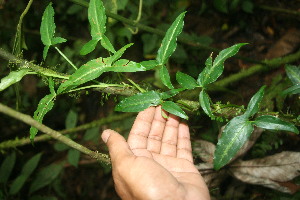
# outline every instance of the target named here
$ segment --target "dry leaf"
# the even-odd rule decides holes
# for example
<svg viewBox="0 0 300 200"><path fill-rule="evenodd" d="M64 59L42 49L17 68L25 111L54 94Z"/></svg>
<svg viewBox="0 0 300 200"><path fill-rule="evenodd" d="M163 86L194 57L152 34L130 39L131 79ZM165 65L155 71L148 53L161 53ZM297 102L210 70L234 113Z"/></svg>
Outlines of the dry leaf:
<svg viewBox="0 0 300 200"><path fill-rule="evenodd" d="M193 144L193 151L196 155L200 157L201 160L207 163L213 163L213 158L215 149L215 145L212 143L207 141L201 140L196 140Z"/></svg>
<svg viewBox="0 0 300 200"><path fill-rule="evenodd" d="M295 192L295 184L291 186L291 180L300 175L300 152L294 152L286 151L284 152L258 159L255 159L247 161L238 161L230 165L230 170L234 177L244 182L252 184L260 185L281 191L282 192L291 193Z"/></svg>
<svg viewBox="0 0 300 200"><path fill-rule="evenodd" d="M198 169L207 185L210 188L215 188L219 186L222 181L228 177L226 170L222 169L218 171L215 171L213 168L213 164L211 163L201 163L194 166Z"/></svg>

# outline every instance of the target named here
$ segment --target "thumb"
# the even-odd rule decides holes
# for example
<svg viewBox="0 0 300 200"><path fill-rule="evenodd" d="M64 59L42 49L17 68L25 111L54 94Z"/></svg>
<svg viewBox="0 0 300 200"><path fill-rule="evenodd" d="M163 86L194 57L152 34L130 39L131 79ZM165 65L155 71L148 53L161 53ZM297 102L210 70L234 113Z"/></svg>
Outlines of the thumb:
<svg viewBox="0 0 300 200"><path fill-rule="evenodd" d="M124 158L128 156L132 156L133 154L128 144L123 136L113 130L107 129L108 130L104 130L101 136L102 140L105 142L108 148L112 163L113 163L121 161L120 159Z"/></svg>

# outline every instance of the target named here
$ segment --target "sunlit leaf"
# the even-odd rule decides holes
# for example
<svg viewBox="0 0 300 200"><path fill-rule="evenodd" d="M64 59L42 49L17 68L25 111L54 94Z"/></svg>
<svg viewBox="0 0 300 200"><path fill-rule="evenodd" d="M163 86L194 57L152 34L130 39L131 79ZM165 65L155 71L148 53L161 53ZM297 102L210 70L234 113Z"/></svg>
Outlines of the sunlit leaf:
<svg viewBox="0 0 300 200"><path fill-rule="evenodd" d="M1 79L0 84L0 91L3 91L4 90L15 83L19 82L29 71L29 69L22 69L18 71L12 71L6 76Z"/></svg>
<svg viewBox="0 0 300 200"><path fill-rule="evenodd" d="M29 177L36 168L40 160L42 153L38 153L40 154L37 154L27 161L22 168L20 175L15 179L10 187L9 194L13 195L18 193L22 188L24 184Z"/></svg>
<svg viewBox="0 0 300 200"><path fill-rule="evenodd" d="M264 90L266 86L262 86L258 92L254 95L253 96L249 102L248 106L245 113L244 114L245 116L250 117L257 113L258 112L260 103L264 95Z"/></svg>
<svg viewBox="0 0 300 200"><path fill-rule="evenodd" d="M297 84L288 88L282 92L282 95L293 94L300 94L300 84Z"/></svg>
<svg viewBox="0 0 300 200"><path fill-rule="evenodd" d="M224 61L230 57L234 56L239 50L241 46L245 45L247 43L241 43L232 46L221 51L217 57L216 57L211 66L211 61L209 57L206 62L206 66L202 72L200 73L197 81L200 86L204 87L209 84L217 80L219 76L223 73L224 67Z"/></svg>
<svg viewBox="0 0 300 200"><path fill-rule="evenodd" d="M135 63L137 62L130 61L126 59L121 59L117 61L113 64L114 65L105 69L106 71L121 72L131 72L144 71L147 69L140 64L141 63Z"/></svg>
<svg viewBox="0 0 300 200"><path fill-rule="evenodd" d="M162 109L166 111L167 111L167 112L180 117L184 119L188 120L188 117L184 111L175 103L171 101L167 101L162 103Z"/></svg>
<svg viewBox="0 0 300 200"><path fill-rule="evenodd" d="M103 34L101 41L101 43L102 47L109 51L113 53L117 53L116 52L113 46L108 38L104 35Z"/></svg>
<svg viewBox="0 0 300 200"><path fill-rule="evenodd" d="M213 116L210 105L210 99L208 95L205 90L202 90L199 95L199 99L200 105L203 110L209 117L213 117Z"/></svg>
<svg viewBox="0 0 300 200"><path fill-rule="evenodd" d="M90 1L88 9L88 19L91 26L91 35L93 40L101 40L103 36L106 31L106 27L105 25L106 23L106 19L105 8L101 0L90 0Z"/></svg>
<svg viewBox="0 0 300 200"><path fill-rule="evenodd" d="M245 143L248 139L253 131L254 127L253 126L246 116L243 115L241 116L236 117L229 121L222 133L221 137L219 138L214 156L214 167L217 171L219 169L228 163L235 155L238 151Z"/></svg>
<svg viewBox="0 0 300 200"><path fill-rule="evenodd" d="M184 88L189 89L193 89L198 86L198 85L195 79L192 77L184 73L178 71L176 74L176 79L179 84Z"/></svg>
<svg viewBox="0 0 300 200"><path fill-rule="evenodd" d="M161 46L158 51L157 56L157 60L159 65L163 65L167 62L168 58L172 55L175 50L177 45L176 41L178 36L182 31L184 23L183 18L184 20L185 12L183 12L178 16L167 31L166 34L163 39Z"/></svg>
<svg viewBox="0 0 300 200"><path fill-rule="evenodd" d="M128 48L132 46L133 44L134 43L130 43L124 46L115 53L114 54L114 55L108 58L109 63L112 63L119 59L123 54L126 50Z"/></svg>
<svg viewBox="0 0 300 200"><path fill-rule="evenodd" d="M175 88L174 87L171 82L169 73L165 65L161 65L163 66L160 66L159 71L159 76L162 82L167 88L171 89Z"/></svg>
<svg viewBox="0 0 300 200"><path fill-rule="evenodd" d="M146 70L150 70L157 66L158 66L158 62L155 60L150 60L146 61L142 61L140 64L146 68Z"/></svg>
<svg viewBox="0 0 300 200"><path fill-rule="evenodd" d="M81 49L80 51L80 55L86 55L91 52L95 49L97 44L99 41L97 40L91 40L85 44Z"/></svg>
<svg viewBox="0 0 300 200"><path fill-rule="evenodd" d="M55 180L63 169L63 165L61 164L52 164L48 166L47 166L37 173L36 177L33 181L30 186L29 193L31 194L36 191L48 185Z"/></svg>
<svg viewBox="0 0 300 200"><path fill-rule="evenodd" d="M259 127L262 128L272 130L277 130L295 132L293 133L299 134L299 130L296 127L296 126L291 123L284 121L276 117L268 115L264 115L257 117L253 123L254 124Z"/></svg>
<svg viewBox="0 0 300 200"><path fill-rule="evenodd" d="M158 93L154 91L148 91L150 92L140 93L138 94L124 99L118 104L116 105L115 110L115 111L130 112L137 112L142 111L151 106L155 106L160 104L161 100L159 93Z"/></svg>

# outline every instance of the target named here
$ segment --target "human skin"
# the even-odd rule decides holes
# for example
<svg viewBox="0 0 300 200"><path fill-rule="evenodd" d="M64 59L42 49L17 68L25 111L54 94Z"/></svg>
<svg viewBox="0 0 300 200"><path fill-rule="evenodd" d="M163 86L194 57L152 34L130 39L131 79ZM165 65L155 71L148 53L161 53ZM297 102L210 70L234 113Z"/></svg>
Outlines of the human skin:
<svg viewBox="0 0 300 200"><path fill-rule="evenodd" d="M151 107L139 113L128 136L128 142L118 133L112 130L105 130L102 134L103 141L107 144L112 164L112 172L116 190L119 196L124 200L210 200L208 189L198 170L194 167L193 160L189 129L187 125L180 122L179 118L162 110L160 106L158 107ZM164 111L168 118L161 117Z"/></svg>

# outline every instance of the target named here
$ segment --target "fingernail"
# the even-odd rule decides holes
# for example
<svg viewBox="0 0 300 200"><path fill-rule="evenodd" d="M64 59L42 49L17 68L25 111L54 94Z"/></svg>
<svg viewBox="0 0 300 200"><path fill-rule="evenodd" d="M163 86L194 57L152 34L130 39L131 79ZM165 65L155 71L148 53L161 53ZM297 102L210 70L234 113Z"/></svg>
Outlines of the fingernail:
<svg viewBox="0 0 300 200"><path fill-rule="evenodd" d="M106 129L108 130L104 130L101 136L101 137L103 141L103 142L107 143L107 141L110 135L110 131L112 130Z"/></svg>

